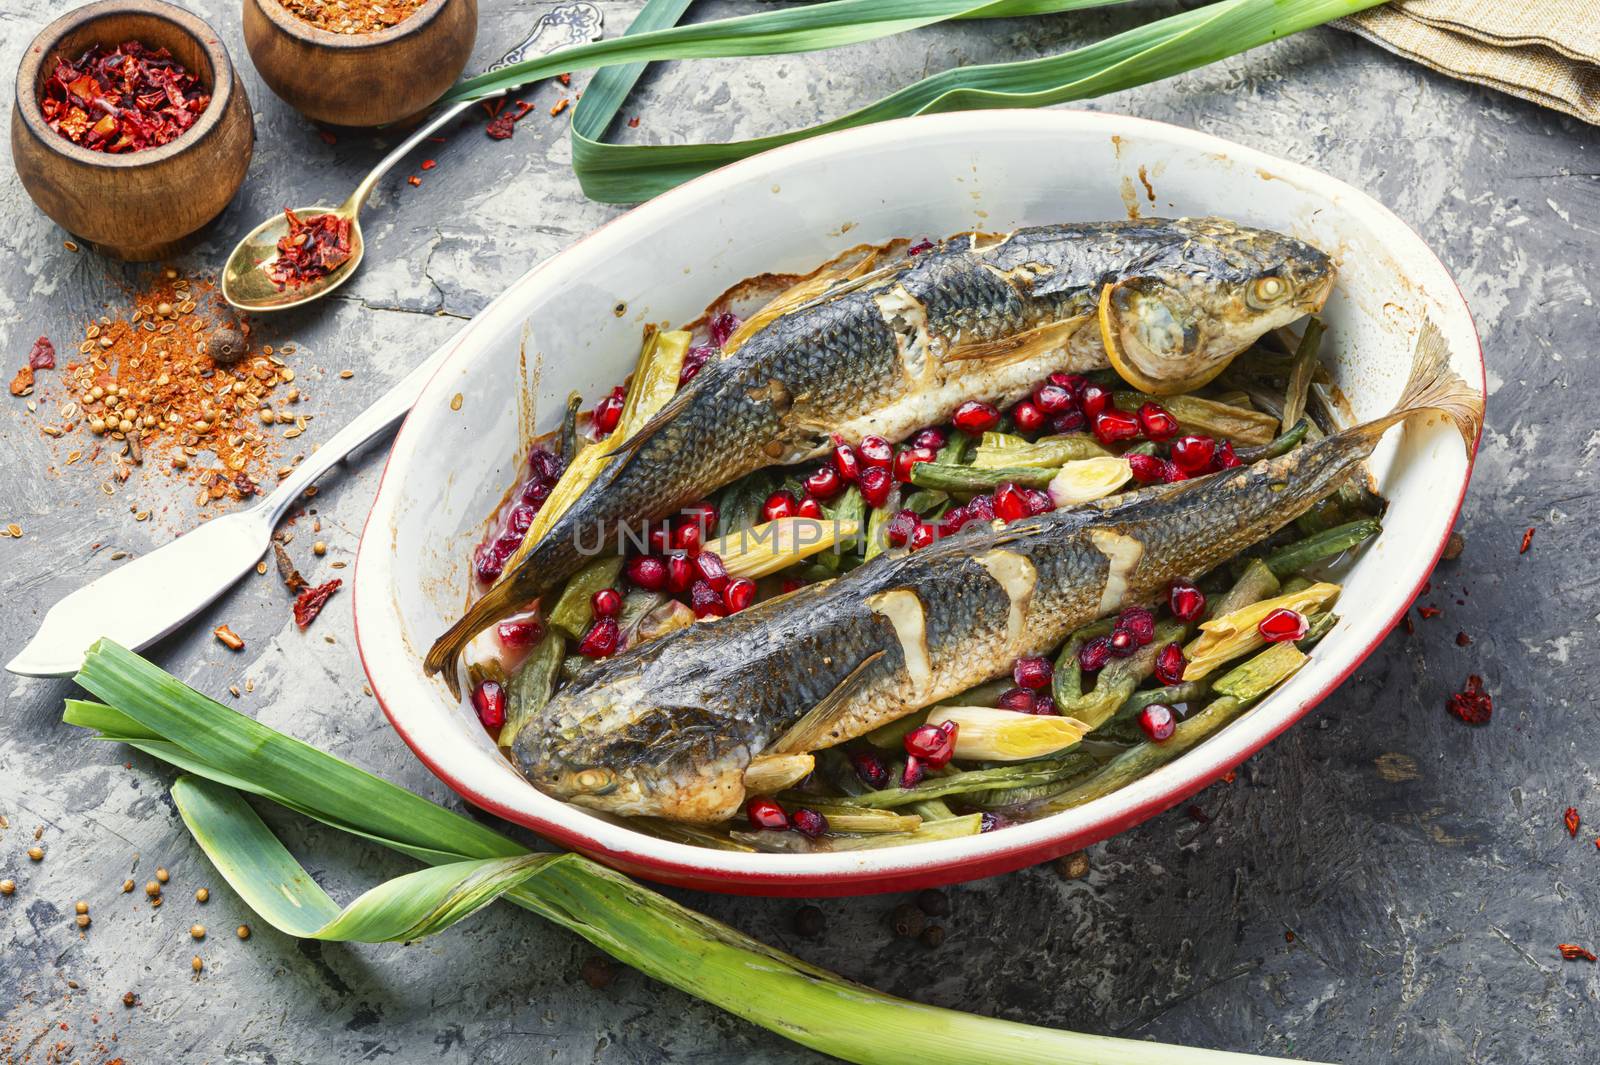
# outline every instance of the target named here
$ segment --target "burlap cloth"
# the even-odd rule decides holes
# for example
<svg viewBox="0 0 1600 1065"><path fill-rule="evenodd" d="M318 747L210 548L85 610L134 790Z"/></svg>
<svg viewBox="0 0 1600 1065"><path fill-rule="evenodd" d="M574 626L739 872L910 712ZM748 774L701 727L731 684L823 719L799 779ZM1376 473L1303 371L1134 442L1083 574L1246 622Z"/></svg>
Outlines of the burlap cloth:
<svg viewBox="0 0 1600 1065"><path fill-rule="evenodd" d="M1491 87L1600 125L1600 0L1393 0L1335 23L1395 53L1410 58L1444 74Z"/></svg>

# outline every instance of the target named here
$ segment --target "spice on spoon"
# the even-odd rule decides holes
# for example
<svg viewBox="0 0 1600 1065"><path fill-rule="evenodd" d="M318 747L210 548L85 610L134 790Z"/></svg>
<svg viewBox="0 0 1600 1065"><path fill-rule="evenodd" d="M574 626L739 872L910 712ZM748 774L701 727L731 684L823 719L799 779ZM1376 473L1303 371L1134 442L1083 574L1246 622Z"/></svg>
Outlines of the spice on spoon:
<svg viewBox="0 0 1600 1065"><path fill-rule="evenodd" d="M296 287L326 276L350 258L352 250L350 240L351 225L349 220L336 214L326 213L303 219L287 208L283 211L289 223L289 232L277 242L278 257L266 266L266 274L280 291L288 287Z"/></svg>

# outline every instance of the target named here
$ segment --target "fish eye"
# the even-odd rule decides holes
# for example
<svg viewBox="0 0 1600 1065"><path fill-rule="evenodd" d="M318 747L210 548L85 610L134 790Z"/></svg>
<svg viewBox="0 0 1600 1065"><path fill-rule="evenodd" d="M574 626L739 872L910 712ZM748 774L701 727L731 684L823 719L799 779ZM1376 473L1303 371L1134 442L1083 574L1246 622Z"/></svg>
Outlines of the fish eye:
<svg viewBox="0 0 1600 1065"><path fill-rule="evenodd" d="M568 787L577 792L590 795L606 795L617 789L618 781L615 773L608 769L597 767L591 767L567 774Z"/></svg>
<svg viewBox="0 0 1600 1065"><path fill-rule="evenodd" d="M1289 293L1289 285L1279 276L1269 275L1254 280L1247 292L1246 302L1255 309L1264 309L1270 307L1283 300Z"/></svg>

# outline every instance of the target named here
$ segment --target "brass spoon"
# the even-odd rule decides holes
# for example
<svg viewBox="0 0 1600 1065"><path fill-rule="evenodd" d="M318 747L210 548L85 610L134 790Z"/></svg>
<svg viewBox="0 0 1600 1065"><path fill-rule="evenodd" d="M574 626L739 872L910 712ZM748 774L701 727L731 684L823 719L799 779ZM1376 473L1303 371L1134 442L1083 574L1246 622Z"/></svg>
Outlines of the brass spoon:
<svg viewBox="0 0 1600 1065"><path fill-rule="evenodd" d="M303 305L330 293L353 275L363 259L365 248L358 215L375 186L389 170L438 129L449 123L478 101L462 101L444 109L384 157L341 205L298 208L293 212L303 219L330 213L350 222L350 256L326 275L296 286L280 287L269 278L266 268L278 257L277 242L288 233L288 220L281 212L263 222L240 241L229 256L222 273L222 292L228 303L244 312L277 311ZM575 2L554 7L542 16L531 34L486 71L492 72L535 55L546 55L560 49L598 39L602 34L602 13L592 2Z"/></svg>

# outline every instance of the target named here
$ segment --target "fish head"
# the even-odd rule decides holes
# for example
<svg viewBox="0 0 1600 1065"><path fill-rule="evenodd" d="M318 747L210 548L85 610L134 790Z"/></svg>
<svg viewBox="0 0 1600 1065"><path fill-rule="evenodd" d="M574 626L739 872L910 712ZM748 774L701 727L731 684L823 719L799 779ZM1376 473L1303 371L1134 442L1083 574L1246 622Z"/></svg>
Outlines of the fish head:
<svg viewBox="0 0 1600 1065"><path fill-rule="evenodd" d="M641 677L637 675L593 683L577 683L553 697L539 720L523 728L512 748L525 777L543 793L567 802L616 815L660 817L683 822L710 823L724 821L736 813L744 797L743 774L752 754L744 744L728 737L725 723L716 715L683 699L652 698Z"/></svg>
<svg viewBox="0 0 1600 1065"><path fill-rule="evenodd" d="M1320 310L1332 289L1335 272L1330 256L1295 238L1218 219L1181 221L1182 244L1158 252L1100 292L1099 313L1101 337L1112 365L1125 380L1144 391L1165 396L1202 387L1225 369L1232 359L1268 331Z"/></svg>

